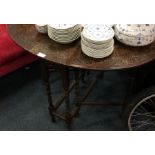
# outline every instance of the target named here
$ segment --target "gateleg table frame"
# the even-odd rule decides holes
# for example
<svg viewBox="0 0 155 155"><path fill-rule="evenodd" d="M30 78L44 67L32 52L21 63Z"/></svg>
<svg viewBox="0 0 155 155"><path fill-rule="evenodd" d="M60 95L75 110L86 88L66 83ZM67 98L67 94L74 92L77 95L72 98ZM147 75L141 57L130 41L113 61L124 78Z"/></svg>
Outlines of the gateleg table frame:
<svg viewBox="0 0 155 155"><path fill-rule="evenodd" d="M47 95L49 104L49 112L52 117L52 121L55 122L55 117L60 118L66 122L69 128L71 127L71 123L73 118L78 115L81 105L121 105L125 103L121 103L117 104L115 103L99 102L101 103L93 102L87 102L86 99L95 85L98 81L98 79L102 79L105 71L130 70L132 73L130 77L131 79L128 86L128 92L133 86L133 82L137 72L136 71L140 69L145 65L155 60L155 42L148 46L142 47L132 47L124 45L115 40L115 46L114 51L112 55L106 58L102 59L94 59L88 57L82 53L81 48L80 39L70 44L64 45L57 43L52 40L45 34L38 33L33 24L13 24L8 26L8 31L13 40L19 45L31 53L38 56L42 56L40 59L41 69L44 83L46 90ZM55 103L53 103L52 96L49 79L49 71L53 65L60 69L62 76L64 93L62 97ZM79 94L79 85L80 81L84 82L84 75L92 70L100 71L96 78L89 84L88 88L82 98ZM74 108L69 108L69 97L70 93L75 87L76 100ZM58 111L59 107L64 102L66 106L66 111L62 113ZM71 83L69 79L69 73L72 69L74 73L74 79ZM128 96L127 92L126 99Z"/></svg>

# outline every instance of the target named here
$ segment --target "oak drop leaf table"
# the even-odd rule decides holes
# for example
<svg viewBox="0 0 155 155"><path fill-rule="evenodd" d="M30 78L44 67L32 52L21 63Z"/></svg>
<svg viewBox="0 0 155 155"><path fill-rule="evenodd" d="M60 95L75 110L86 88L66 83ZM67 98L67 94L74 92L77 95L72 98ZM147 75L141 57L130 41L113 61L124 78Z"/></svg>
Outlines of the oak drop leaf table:
<svg viewBox="0 0 155 155"><path fill-rule="evenodd" d="M115 41L115 46L114 51L112 55L106 58L102 59L94 59L87 56L82 53L81 48L80 39L70 44L64 45L57 43L52 40L45 34L38 33L34 25L22 24L13 24L8 26L8 31L13 40L19 45L31 53L40 57L42 61L41 66L48 97L49 105L49 110L52 117L53 121L55 121L55 116L56 116L66 121L66 123L70 125L72 119L78 112L82 103L88 95L91 89L94 85L97 80L90 84L90 88L86 91L86 95L80 100L78 95L79 83L79 77L80 79L79 71L80 69L87 70L104 71L121 70L125 70L135 68L142 65L147 64L155 59L155 42L148 46L144 47L133 47L127 46ZM53 104L51 92L49 84L49 77L47 63L56 64L60 67L63 72L64 78L64 87L65 93L64 95L57 104ZM66 100L67 104L68 96L70 92L75 85L76 91L77 99L75 108L68 110L67 112L61 113L57 111L59 106L61 105L62 101ZM72 68L75 69L75 81L71 84L69 84L69 79L68 68Z"/></svg>

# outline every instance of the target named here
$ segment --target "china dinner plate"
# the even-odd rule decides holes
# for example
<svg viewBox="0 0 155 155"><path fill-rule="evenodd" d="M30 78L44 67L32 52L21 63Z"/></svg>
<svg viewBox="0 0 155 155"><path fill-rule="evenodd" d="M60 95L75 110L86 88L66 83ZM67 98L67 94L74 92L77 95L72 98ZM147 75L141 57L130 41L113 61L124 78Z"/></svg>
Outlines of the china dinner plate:
<svg viewBox="0 0 155 155"><path fill-rule="evenodd" d="M56 36L63 36L61 37L66 36L72 36L78 33L82 34L81 33L81 28L79 28L71 32L59 33L56 31L54 31L48 30L48 34L49 33Z"/></svg>
<svg viewBox="0 0 155 155"><path fill-rule="evenodd" d="M90 43L85 40L81 34L81 37L82 43L91 48L98 49L105 49L109 47L114 45L114 39L110 40L110 41L103 44L98 44Z"/></svg>
<svg viewBox="0 0 155 155"><path fill-rule="evenodd" d="M78 24L48 24L48 26L52 27L54 29L58 30L62 30L71 29L77 25Z"/></svg>
<svg viewBox="0 0 155 155"><path fill-rule="evenodd" d="M155 33L155 25L153 24L116 24L115 27L116 30L125 35L130 36L136 36L140 35L147 36L154 35Z"/></svg>
<svg viewBox="0 0 155 155"><path fill-rule="evenodd" d="M52 27L52 26L53 25L49 24L46 26L50 29L52 29L50 30L55 32L62 33L69 33L78 29L81 28L81 25L78 25L78 24L72 27L67 28L65 29L66 28L62 29L56 29L56 27Z"/></svg>
<svg viewBox="0 0 155 155"><path fill-rule="evenodd" d="M61 43L66 43L64 44L70 43L74 41L80 37L80 33L77 33L77 34L71 37L65 36L67 37L61 37L49 35L50 38L55 41Z"/></svg>
<svg viewBox="0 0 155 155"><path fill-rule="evenodd" d="M60 35L59 33L59 35L52 32L47 33L49 34L49 36L57 38L61 38L59 39L64 38L69 38L67 39L72 38L75 36L80 35L81 35L81 31L79 29L79 31L69 34L62 34Z"/></svg>
<svg viewBox="0 0 155 155"><path fill-rule="evenodd" d="M85 26L82 32L82 34L86 41L87 40L88 42L97 43L104 43L110 40L114 37L114 33L113 29L105 25L100 24L97 24L93 25L89 25Z"/></svg>
<svg viewBox="0 0 155 155"><path fill-rule="evenodd" d="M53 31L48 29L48 33L50 33L54 35L61 36L71 36L77 33L81 33L81 28L79 28L75 30L74 31L62 33L61 31L61 33L56 31Z"/></svg>
<svg viewBox="0 0 155 155"><path fill-rule="evenodd" d="M83 53L90 57L97 58L103 58L108 56L111 55L114 49L114 38L113 40L114 34L114 30L109 26L101 24L94 24L88 25L89 24L85 25L81 34L81 46Z"/></svg>
<svg viewBox="0 0 155 155"><path fill-rule="evenodd" d="M53 37L52 35L52 39L59 41L69 41L74 40L79 37L81 36L78 34L70 38L66 37L61 38L63 37Z"/></svg>
<svg viewBox="0 0 155 155"><path fill-rule="evenodd" d="M82 26L78 24L52 24L48 25L48 36L55 41L61 43L70 43L74 41L80 37L81 35L81 30Z"/></svg>
<svg viewBox="0 0 155 155"><path fill-rule="evenodd" d="M54 40L56 42L64 44L72 43L73 42L79 38L79 36L77 36L77 37L71 40L63 40L53 39L55 38L51 39Z"/></svg>
<svg viewBox="0 0 155 155"><path fill-rule="evenodd" d="M52 39L61 40L73 40L75 38L80 37L80 34L77 34L71 37L60 37L52 36L48 36Z"/></svg>
<svg viewBox="0 0 155 155"><path fill-rule="evenodd" d="M82 26L80 25L75 25L74 27L67 29L56 29L54 28L50 25L48 25L48 29L51 31L56 32L59 34L60 32L60 34L65 33L70 33L82 28Z"/></svg>
<svg viewBox="0 0 155 155"><path fill-rule="evenodd" d="M115 46L112 46L104 50L96 50L88 47L81 43L81 46L83 53L90 57L95 58L104 58L109 56L113 53L114 47Z"/></svg>
<svg viewBox="0 0 155 155"><path fill-rule="evenodd" d="M35 24L35 27L38 32L43 33L47 33L47 24Z"/></svg>
<svg viewBox="0 0 155 155"><path fill-rule="evenodd" d="M150 39L138 41L138 40L134 38L130 39L132 38L128 39L130 38L126 36L123 37L119 35L117 35L119 36L115 35L116 39L121 42L127 45L132 46L136 46L134 47L138 46L136 47L141 46L145 46L150 44L155 40L151 39L153 40Z"/></svg>
<svg viewBox="0 0 155 155"><path fill-rule="evenodd" d="M48 33L49 35L50 36L58 38L71 38L77 35L81 35L81 31L78 31L80 32L76 32L71 34L67 34L63 35L65 34L59 35L58 35L52 32Z"/></svg>
<svg viewBox="0 0 155 155"><path fill-rule="evenodd" d="M151 44L154 40L154 35L150 34L152 35L147 35L145 36L141 34L138 34L134 36L135 35L126 35L121 32L116 28L115 29L115 36L117 40L127 45L134 46L145 46Z"/></svg>

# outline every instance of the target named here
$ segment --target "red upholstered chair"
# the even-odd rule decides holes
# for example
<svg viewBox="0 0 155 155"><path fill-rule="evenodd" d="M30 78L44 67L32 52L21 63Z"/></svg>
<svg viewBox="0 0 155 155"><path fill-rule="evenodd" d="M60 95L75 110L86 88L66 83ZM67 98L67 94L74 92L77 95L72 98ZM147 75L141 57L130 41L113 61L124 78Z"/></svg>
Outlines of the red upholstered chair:
<svg viewBox="0 0 155 155"><path fill-rule="evenodd" d="M0 77L1 77L16 70L17 69L22 67L38 59L37 58L37 57L27 52L22 48L17 45L10 37L7 31L7 25L5 24L0 24Z"/></svg>

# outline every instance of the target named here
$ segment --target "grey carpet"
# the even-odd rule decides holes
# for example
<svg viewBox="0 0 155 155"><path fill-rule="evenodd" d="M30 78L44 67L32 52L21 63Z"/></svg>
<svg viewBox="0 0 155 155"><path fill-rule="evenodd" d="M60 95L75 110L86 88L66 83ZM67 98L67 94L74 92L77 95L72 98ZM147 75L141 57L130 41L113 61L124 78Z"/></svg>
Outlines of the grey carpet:
<svg viewBox="0 0 155 155"><path fill-rule="evenodd" d="M52 123L48 111L48 104L47 100L42 83L38 62L33 64L19 70L0 79L0 130L7 131L61 131L66 130L66 125L62 120L58 119L56 123ZM73 120L72 130L91 131L108 131L114 131L121 130L121 119L120 115L121 111L121 106L113 107L100 107L102 106L93 107L83 106L78 117ZM126 75L119 72L106 72L104 79L100 81L91 94L89 98L94 100L98 100L105 99L113 101L122 101L124 97L126 88ZM54 99L58 97L61 93L61 79L58 73L52 73L52 80L53 95ZM85 86L84 84L82 90L84 90ZM74 98L72 94L71 98Z"/></svg>

